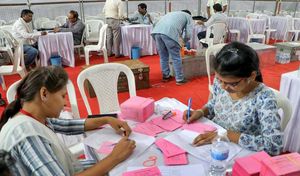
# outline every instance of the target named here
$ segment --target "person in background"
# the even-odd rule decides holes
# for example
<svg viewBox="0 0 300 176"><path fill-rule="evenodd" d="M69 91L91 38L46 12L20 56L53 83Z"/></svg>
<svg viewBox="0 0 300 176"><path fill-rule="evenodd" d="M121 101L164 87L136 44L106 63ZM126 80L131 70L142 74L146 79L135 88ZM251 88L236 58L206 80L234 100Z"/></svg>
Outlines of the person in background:
<svg viewBox="0 0 300 176"><path fill-rule="evenodd" d="M84 23L80 20L78 16L78 12L73 10L72 10L68 13L67 18L68 16L68 20L63 26L57 27L54 28L54 32L72 32L73 35L74 45L80 45L81 43L81 42L85 27Z"/></svg>
<svg viewBox="0 0 300 176"><path fill-rule="evenodd" d="M12 170L10 168L15 162L15 160L11 157L10 153L3 150L0 150L0 175L3 176L12 176L14 175Z"/></svg>
<svg viewBox="0 0 300 176"><path fill-rule="evenodd" d="M144 3L140 3L138 6L138 13L135 14L132 18L128 18L129 21L131 22L135 22L141 24L153 24L150 14L147 11L147 5Z"/></svg>
<svg viewBox="0 0 300 176"><path fill-rule="evenodd" d="M214 3L213 8L215 13L205 22L200 20L196 22L198 23L196 24L203 25L206 27L210 26L216 23L226 23L227 21L227 15L222 12L222 8L221 4L217 4L219 3L215 4ZM206 37L206 31L202 31L197 34L198 39L200 40ZM202 42L203 47L207 48L208 46L207 44L203 43ZM210 38L214 37L213 36L213 34L211 34Z"/></svg>
<svg viewBox="0 0 300 176"><path fill-rule="evenodd" d="M19 84L17 88L16 100L7 106L1 117L0 124L0 149L10 152L16 163L12 166L16 175L51 175L55 176L70 175L93 175L97 176L104 175L110 171L115 166L130 156L135 147L135 141L127 139L131 132L131 130L126 122L108 116L100 118L78 119L57 119L66 104L65 98L67 93L66 86L69 77L62 67L52 67L40 67L28 73ZM93 166L84 170L82 169L96 162L94 161L85 161L81 163L77 161L64 144L60 141L55 133L62 133L68 135L72 135L81 134L85 131L93 130L108 123L118 133L124 136L116 145L111 153Z"/></svg>
<svg viewBox="0 0 300 176"><path fill-rule="evenodd" d="M242 147L254 151L261 151L263 150L272 155L276 155L280 154L283 148L283 134L280 125L281 121L278 112L278 108L276 98L272 90L262 83L262 76L259 67L259 59L257 53L250 47L242 43L237 42L233 42L223 47L214 60L215 78L213 86L212 98L200 109L191 112L191 115L188 121L186 110L184 113L183 118L187 123L191 123L203 117L207 117L217 124L221 126L227 130L227 135L230 141L238 144ZM194 139L194 145L199 146L210 142L216 136L216 132L209 132L200 135Z"/></svg>
<svg viewBox="0 0 300 176"><path fill-rule="evenodd" d="M223 14L227 9L227 4L228 6L227 0L208 0L207 3L207 14L209 19L215 12L213 8L214 3L215 4L219 4L221 5L223 10L222 9Z"/></svg>
<svg viewBox="0 0 300 176"><path fill-rule="evenodd" d="M171 57L173 61L174 68L175 74L176 84L179 85L185 84L187 81L184 77L182 67L182 63L180 55L180 51L182 46L183 46L182 42L187 42L191 37L193 25L192 21L191 12L187 10L183 10L181 11L171 12L162 17L155 26L151 34L155 41L156 45L160 58L160 64L163 76L162 81L166 82L171 80L169 64L169 57ZM183 32L184 34L183 39L182 36Z"/></svg>
<svg viewBox="0 0 300 176"><path fill-rule="evenodd" d="M121 30L120 23L121 25L121 20L126 19L125 6L124 0L106 0L103 10L104 14L105 12L106 23L108 26L106 33L107 33L107 38L106 42L108 57L112 56L113 52L114 52L116 58L123 57L120 53L121 34Z"/></svg>
<svg viewBox="0 0 300 176"><path fill-rule="evenodd" d="M12 34L15 39L19 42L23 42L24 58L25 64L27 68L31 67L38 55L37 44L37 40L39 36L48 34L45 31L41 32L33 32L32 26L31 23L33 15L32 11L28 9L25 9L21 11L21 16L13 25L12 30Z"/></svg>

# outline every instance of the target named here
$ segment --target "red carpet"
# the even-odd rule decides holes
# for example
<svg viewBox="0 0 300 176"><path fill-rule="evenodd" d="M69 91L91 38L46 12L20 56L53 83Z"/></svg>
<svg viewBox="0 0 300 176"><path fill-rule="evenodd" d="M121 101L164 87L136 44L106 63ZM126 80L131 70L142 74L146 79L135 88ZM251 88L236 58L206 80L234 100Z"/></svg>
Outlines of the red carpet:
<svg viewBox="0 0 300 176"><path fill-rule="evenodd" d="M175 83L175 80L165 83L160 82L162 76L160 71L159 56L147 56L139 59L150 66L150 83L152 87L148 89L137 90L137 95L145 97L151 97L157 100L164 97L168 97L175 98L184 103L187 103L188 98L191 97L193 98L193 104L192 108L196 109L199 108L205 104L208 98L208 81L206 76L198 77L191 80L186 84L178 87ZM279 89L280 82L280 78L281 74L287 72L292 71L298 69L300 61L287 64L277 64L274 66L267 67L262 70L264 81L265 84L276 89ZM77 77L80 72L85 64L85 60L83 58L79 59L77 57L76 62L76 68L66 67L65 68L68 73L70 78L75 86L79 109L81 117L86 117L87 113L83 102L77 87ZM18 75L14 75L10 76L5 76L5 80L7 87L20 78ZM96 64L103 63L103 57L101 56L94 55L90 60L91 65ZM93 113L99 113L97 101L95 97L94 99L90 99L90 103ZM127 99L129 96L127 92L123 93L120 93L119 96L120 103ZM116 59L113 57L109 58L109 62L124 60L128 59L128 56L121 59ZM1 88L0 92L5 99L6 93ZM0 113L2 113L4 107L0 107Z"/></svg>

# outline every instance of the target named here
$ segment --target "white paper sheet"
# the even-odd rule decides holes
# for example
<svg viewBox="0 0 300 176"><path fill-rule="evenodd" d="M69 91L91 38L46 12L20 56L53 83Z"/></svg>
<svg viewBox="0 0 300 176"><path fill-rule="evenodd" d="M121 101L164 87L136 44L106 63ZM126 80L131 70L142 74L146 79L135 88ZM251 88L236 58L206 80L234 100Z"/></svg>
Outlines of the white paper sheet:
<svg viewBox="0 0 300 176"><path fill-rule="evenodd" d="M196 164L194 165L175 166L158 166L159 169L162 175L163 176L206 176L203 166L199 164ZM129 167L128 166L127 171L137 170L138 169L142 169L142 167Z"/></svg>

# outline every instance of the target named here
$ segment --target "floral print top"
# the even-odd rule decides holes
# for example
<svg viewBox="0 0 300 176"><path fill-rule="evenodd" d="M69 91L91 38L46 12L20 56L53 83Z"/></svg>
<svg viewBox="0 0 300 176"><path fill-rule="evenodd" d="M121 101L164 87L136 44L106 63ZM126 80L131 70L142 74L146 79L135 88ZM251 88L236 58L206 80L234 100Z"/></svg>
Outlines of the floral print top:
<svg viewBox="0 0 300 176"><path fill-rule="evenodd" d="M242 133L239 140L239 145L244 148L255 151L265 151L271 155L278 155L282 151L283 145L283 133L281 132L280 121L280 117L278 113L278 109L275 95L272 90L268 88L262 83L261 83L251 92L246 96L238 100L234 100L230 97L229 93L221 88L219 83L215 79L213 87L213 98L205 105L209 111L209 118L219 125L226 129Z"/></svg>

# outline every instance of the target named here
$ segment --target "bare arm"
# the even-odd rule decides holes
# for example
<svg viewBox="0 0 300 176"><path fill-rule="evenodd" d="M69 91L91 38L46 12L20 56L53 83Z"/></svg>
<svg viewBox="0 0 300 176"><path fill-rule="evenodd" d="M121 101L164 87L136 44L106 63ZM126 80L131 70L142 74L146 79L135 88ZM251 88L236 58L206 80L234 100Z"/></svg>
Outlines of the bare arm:
<svg viewBox="0 0 300 176"><path fill-rule="evenodd" d="M210 12L210 8L211 7L207 6L207 14L209 19L211 15Z"/></svg>

